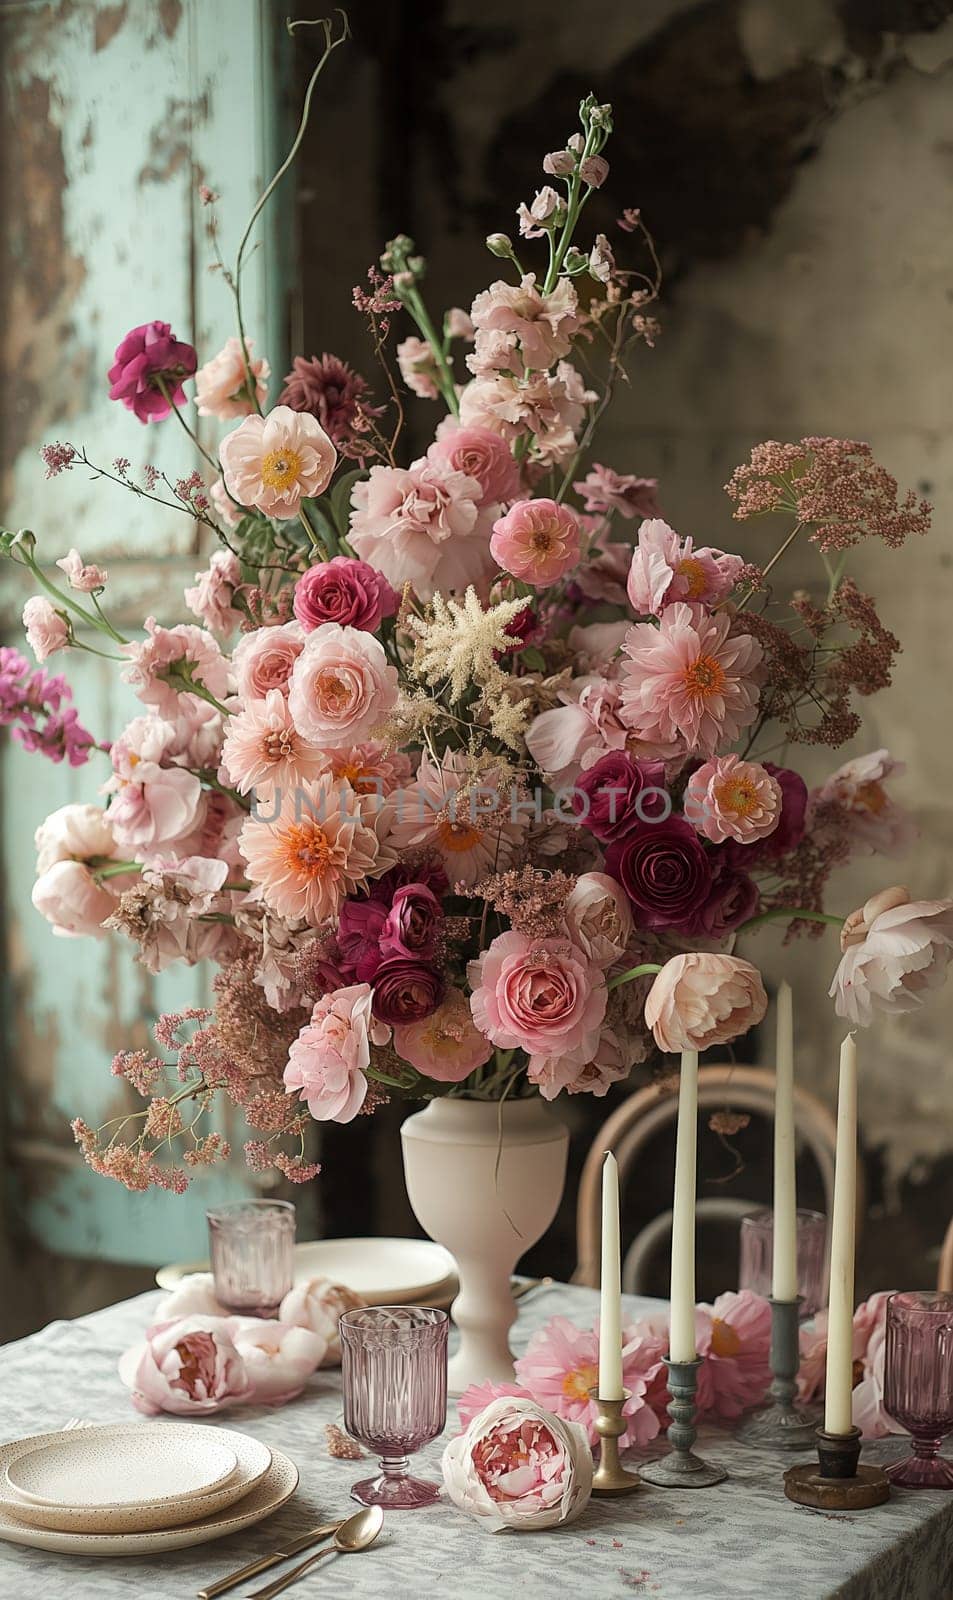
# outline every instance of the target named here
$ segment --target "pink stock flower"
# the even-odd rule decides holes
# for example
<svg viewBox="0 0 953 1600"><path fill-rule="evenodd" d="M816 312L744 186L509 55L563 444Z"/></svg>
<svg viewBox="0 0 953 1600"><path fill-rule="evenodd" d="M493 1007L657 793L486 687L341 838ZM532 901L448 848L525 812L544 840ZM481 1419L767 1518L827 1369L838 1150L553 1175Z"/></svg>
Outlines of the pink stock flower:
<svg viewBox="0 0 953 1600"><path fill-rule="evenodd" d="M618 683L597 673L574 679L557 693L564 704L540 713L529 726L525 737L528 750L538 765L558 785L572 782L610 750L623 750L629 741L628 730L621 719L621 691Z"/></svg>
<svg viewBox="0 0 953 1600"><path fill-rule="evenodd" d="M196 584L183 592L187 607L213 632L229 636L242 623L244 614L232 605L235 590L242 583L239 559L231 551L217 550L212 553L207 569L196 574Z"/></svg>
<svg viewBox="0 0 953 1600"><path fill-rule="evenodd" d="M517 287L500 279L476 297L471 308L471 316L476 332L475 346L477 355L487 336L495 334L515 335L525 368L544 370L568 355L580 322L576 292L568 278L561 277L551 294L543 295L537 287L535 274L525 274Z"/></svg>
<svg viewBox="0 0 953 1600"><path fill-rule="evenodd" d="M536 193L530 207L522 201L517 209L520 233L524 237L532 239L543 237L547 230L546 224L553 226L556 220L556 214L561 203L557 192L550 186L546 185Z"/></svg>
<svg viewBox="0 0 953 1600"><path fill-rule="evenodd" d="M447 336L454 339L472 340L475 331L472 320L468 313L459 307L452 307L447 312L444 321L444 325Z"/></svg>
<svg viewBox="0 0 953 1600"><path fill-rule="evenodd" d="M324 1277L319 1276L295 1285L285 1296L278 1310L278 1323L310 1330L322 1339L326 1348L319 1364L323 1367L340 1366L341 1354L339 1323L341 1315L347 1311L364 1307L368 1303L361 1295Z"/></svg>
<svg viewBox="0 0 953 1600"><path fill-rule="evenodd" d="M237 680L238 693L243 700L263 699L273 690L277 689L288 695L293 667L304 646L304 631L299 623L295 622L259 628L241 638L233 650L232 661Z"/></svg>
<svg viewBox="0 0 953 1600"><path fill-rule="evenodd" d="M89 868L80 861L64 859L56 862L38 877L33 887L31 898L35 909L50 922L55 933L65 936L104 936L103 924L116 908L116 893L97 882Z"/></svg>
<svg viewBox="0 0 953 1600"><path fill-rule="evenodd" d="M134 1407L149 1417L164 1412L186 1416L203 1416L253 1399L253 1387L247 1368L231 1337L230 1318L187 1316L149 1327L144 1341L125 1352L119 1362L119 1378L131 1390Z"/></svg>
<svg viewBox="0 0 953 1600"><path fill-rule="evenodd" d="M905 764L894 760L886 749L880 749L865 756L856 758L839 767L811 796L812 807L832 801L850 813L850 847L861 854L878 854L890 857L902 856L918 836L918 829L907 811L893 800L885 788L886 780L904 773Z"/></svg>
<svg viewBox="0 0 953 1600"><path fill-rule="evenodd" d="M433 348L428 342L415 336L409 336L397 345L397 360L402 379L408 388L419 397L427 399L438 399L440 393L437 377L437 364Z"/></svg>
<svg viewBox="0 0 953 1600"><path fill-rule="evenodd" d="M732 743L757 715L763 653L760 643L747 633L731 634L732 619L725 613L708 615L699 607L677 602L665 608L657 625L647 622L634 625L625 639L624 651L629 661L622 667L621 719L650 752L666 758L687 750L707 757L715 754L719 745Z"/></svg>
<svg viewBox="0 0 953 1600"><path fill-rule="evenodd" d="M829 993L834 999L836 1013L855 1025L868 1026L879 1016L918 1010L930 991L943 984L953 949L953 899L913 902L906 888L899 886L881 891L848 916L841 931L842 958L835 973Z"/></svg>
<svg viewBox="0 0 953 1600"><path fill-rule="evenodd" d="M394 1026L393 1042L397 1053L426 1077L438 1082L460 1082L478 1067L486 1063L494 1053L493 1045L475 1027L466 995L460 989L450 988L435 1011L424 1020Z"/></svg>
<svg viewBox="0 0 953 1600"><path fill-rule="evenodd" d="M657 479L617 473L612 468L594 463L586 477L573 485L576 492L582 498L586 512L604 514L617 511L624 519L658 517Z"/></svg>
<svg viewBox="0 0 953 1600"><path fill-rule="evenodd" d="M616 880L600 872L587 872L578 877L566 901L565 920L573 943L598 967L608 968L623 955L633 932L633 919L629 899Z"/></svg>
<svg viewBox="0 0 953 1600"><path fill-rule="evenodd" d="M480 1384L471 1384L459 1397L457 1401L458 1414L462 1428L466 1429L470 1423L486 1409L492 1401L504 1398L534 1399L530 1391L520 1384L503 1382L499 1383L488 1381Z"/></svg>
<svg viewBox="0 0 953 1600"><path fill-rule="evenodd" d="M691 537L681 540L676 532L661 519L652 519L641 523L627 583L628 598L634 610L641 615L659 615L665 607L677 601L686 601L712 607L726 597L736 585L743 563L739 557L706 547L694 551Z"/></svg>
<svg viewBox="0 0 953 1600"><path fill-rule="evenodd" d="M512 930L496 936L479 958L468 965L468 978L472 989L471 1008L476 1027L498 1047L524 1049L531 1055L569 1054L580 1049L594 1054L607 1000L604 974L566 939L533 940Z"/></svg>
<svg viewBox="0 0 953 1600"><path fill-rule="evenodd" d="M696 770L689 779L683 802L684 815L705 837L716 843L733 840L741 844L749 844L774 832L778 824L782 805L782 791L778 782L761 764L745 761L733 753L709 761Z"/></svg>
<svg viewBox="0 0 953 1600"><path fill-rule="evenodd" d="M79 553L75 548L71 548L66 556L57 560L56 565L66 574L70 587L78 592L91 593L105 586L108 576L107 570L97 565L84 563Z"/></svg>
<svg viewBox="0 0 953 1600"><path fill-rule="evenodd" d="M549 498L518 501L501 519L494 523L490 546L492 557L504 571L536 588L548 588L578 564L581 552L581 534L578 519L572 511Z"/></svg>
<svg viewBox="0 0 953 1600"><path fill-rule="evenodd" d="M509 806L501 802L494 772L484 772L475 780L470 773L466 752L447 749L439 767L425 750L422 754L415 781L394 794L395 814L390 841L401 853L411 850L435 850L443 861L449 880L471 886L489 871L504 870L512 858L514 848L525 832L525 817L512 818Z"/></svg>
<svg viewBox="0 0 953 1600"><path fill-rule="evenodd" d="M505 1529L516 1531L554 1527L576 1520L589 1501L592 1481L592 1458L582 1429L544 1411L533 1400L505 1397L493 1401L443 1452L442 1466L445 1491L456 1506L494 1531Z"/></svg>
<svg viewBox="0 0 953 1600"><path fill-rule="evenodd" d="M246 337L247 370L240 340L231 335L221 351L196 372L196 401L199 415L214 417L222 421L249 415L267 399L267 380L270 375L270 366L265 358L252 359L252 340ZM254 397L250 394L249 371L254 385Z"/></svg>
<svg viewBox="0 0 953 1600"><path fill-rule="evenodd" d="M130 662L120 675L144 704L154 707L158 715L173 718L181 711L180 698L190 681L199 684L218 700L227 699L233 688L230 666L211 634L193 624L178 624L171 628L161 627L152 616L145 620L146 639L119 646L119 652Z"/></svg>
<svg viewBox="0 0 953 1600"><path fill-rule="evenodd" d="M484 494L480 483L443 460L420 459L408 469L379 465L371 468L368 479L355 484L352 494L353 511L349 541L357 555L381 572L398 591L409 582L421 599L429 600L435 592L463 591L470 583L482 589L492 569L486 530L481 524L479 509Z"/></svg>
<svg viewBox="0 0 953 1600"><path fill-rule="evenodd" d="M598 1410L589 1393L598 1383L599 1355L599 1329L581 1329L565 1317L557 1316L533 1334L526 1351L515 1363L516 1376L537 1402L564 1419L583 1425L591 1446L599 1441L595 1425ZM661 1369L666 1343L662 1335L644 1334L637 1325L623 1330L623 1386L631 1392L622 1409L627 1426L619 1447L644 1446L657 1436L660 1422L645 1400L650 1385Z"/></svg>
<svg viewBox="0 0 953 1600"><path fill-rule="evenodd" d="M520 491L519 468L509 448L496 432L477 426L463 426L453 417L448 416L438 426L436 438L426 453L430 462L442 462L451 469L474 479L481 485L483 503L505 504L517 497Z"/></svg>
<svg viewBox="0 0 953 1600"><path fill-rule="evenodd" d="M306 635L304 646L293 667L288 705L300 734L326 749L350 747L368 738L396 704L398 689L398 672L388 661L383 647L374 636L355 628L326 622Z"/></svg>
<svg viewBox="0 0 953 1600"><path fill-rule="evenodd" d="M335 447L323 428L310 414L295 412L290 407L278 405L266 416L250 415L222 440L219 451L226 488L242 506L252 506L278 521L297 517L302 498L319 496L331 480L337 458Z"/></svg>
<svg viewBox="0 0 953 1600"><path fill-rule="evenodd" d="M527 431L533 435L534 456L544 466L556 466L575 453L578 433L584 420L586 405L597 399L595 392L586 388L580 373L568 362L560 361L555 373L533 372L522 378L506 372L489 372L476 377L460 393L460 423L467 428L475 426L495 432L508 442L513 443Z"/></svg>
<svg viewBox="0 0 953 1600"><path fill-rule="evenodd" d="M254 789L264 793L276 786L292 789L304 782L316 779L326 770L326 755L298 732L287 701L279 689L273 689L264 699L249 701L242 712L229 718L221 758L229 782L245 795Z"/></svg>
<svg viewBox="0 0 953 1600"><path fill-rule="evenodd" d="M770 1357L771 1313L768 1301L748 1290L720 1295L713 1306L699 1305L696 1314L696 1345L703 1362L698 1374L697 1403L699 1414L717 1417L719 1421L733 1421L746 1410L762 1402L771 1381Z"/></svg>
<svg viewBox="0 0 953 1600"><path fill-rule="evenodd" d="M395 616L401 598L379 571L366 562L343 556L335 556L332 560L309 568L296 583L294 593L294 615L307 633L325 623L331 622L376 634L383 618Z"/></svg>
<svg viewBox="0 0 953 1600"><path fill-rule="evenodd" d="M363 1105L368 1087L366 1074L370 1060L370 1042L382 1042L371 1013L372 993L370 984L364 983L340 989L324 996L315 1004L310 1021L301 1031L291 1047L283 1082L288 1093L297 1093L315 1120L352 1121Z"/></svg>
<svg viewBox="0 0 953 1600"><path fill-rule="evenodd" d="M659 1049L676 1054L684 1050L704 1050L740 1036L763 1019L768 1002L759 972L750 963L733 956L702 952L681 954L670 959L654 979L645 1004L645 1020L652 1031Z"/></svg>
<svg viewBox="0 0 953 1600"><path fill-rule="evenodd" d="M371 876L378 876L394 863L394 853L383 847L379 836L389 819L376 795L358 795L326 773L314 782L302 784L293 791L276 790L271 803L250 816L241 829L239 845L251 882L260 885L265 903L279 915L320 926L335 917L345 897L353 893Z"/></svg>
<svg viewBox="0 0 953 1600"><path fill-rule="evenodd" d="M113 366L109 370L110 398L119 400L144 423L161 420L169 414L173 405L181 408L187 401L181 382L196 372L197 356L192 346L175 338L168 323L154 321L132 329L116 349Z"/></svg>
<svg viewBox="0 0 953 1600"><path fill-rule="evenodd" d="M38 662L42 663L52 654L67 647L70 641L70 627L65 615L53 607L50 601L42 596L33 596L26 601L22 613L22 621L28 641Z"/></svg>

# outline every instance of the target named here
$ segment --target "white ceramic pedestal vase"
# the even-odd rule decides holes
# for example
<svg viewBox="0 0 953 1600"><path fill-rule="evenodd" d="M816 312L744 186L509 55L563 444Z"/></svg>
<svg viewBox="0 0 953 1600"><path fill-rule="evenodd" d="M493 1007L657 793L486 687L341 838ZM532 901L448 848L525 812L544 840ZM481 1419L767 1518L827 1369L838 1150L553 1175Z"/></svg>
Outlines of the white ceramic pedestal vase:
<svg viewBox="0 0 953 1600"><path fill-rule="evenodd" d="M517 1315L509 1281L516 1263L543 1234L555 1216L564 1187L569 1133L546 1103L537 1098L499 1103L440 1097L404 1122L401 1130L406 1186L412 1209L428 1235L453 1253L459 1269L460 1289L451 1313L460 1335L459 1349L449 1362L449 1393L458 1395L472 1383L513 1381L514 1367L507 1334Z"/></svg>

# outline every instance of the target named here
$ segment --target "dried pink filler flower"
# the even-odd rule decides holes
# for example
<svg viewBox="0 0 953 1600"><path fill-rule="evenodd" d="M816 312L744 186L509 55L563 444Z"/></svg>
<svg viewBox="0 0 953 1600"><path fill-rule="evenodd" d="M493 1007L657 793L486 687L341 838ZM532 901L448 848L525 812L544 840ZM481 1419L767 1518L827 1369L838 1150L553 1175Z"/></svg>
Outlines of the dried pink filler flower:
<svg viewBox="0 0 953 1600"><path fill-rule="evenodd" d="M806 436L797 445L768 441L753 448L749 463L736 468L725 490L736 503L735 519L743 519L773 511L788 511L813 529L810 536L823 552L844 550L870 535L882 538L889 547L900 547L909 535L928 532L933 506L910 489L900 501L896 480L874 460L870 445L860 441Z"/></svg>

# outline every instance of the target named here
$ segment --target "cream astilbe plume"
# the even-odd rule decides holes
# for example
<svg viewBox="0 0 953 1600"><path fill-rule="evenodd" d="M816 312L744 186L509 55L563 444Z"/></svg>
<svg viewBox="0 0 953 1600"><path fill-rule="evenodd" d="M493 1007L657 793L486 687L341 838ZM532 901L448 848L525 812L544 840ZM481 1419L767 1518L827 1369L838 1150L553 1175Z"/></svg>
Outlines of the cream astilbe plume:
<svg viewBox="0 0 953 1600"><path fill-rule="evenodd" d="M462 603L435 593L426 617L410 616L406 625L416 637L413 671L418 680L432 687L449 682L452 700L459 700L472 683L483 684L499 673L495 658L512 650L514 641L506 631L507 625L526 609L526 599L503 600L484 611L474 588L467 587Z"/></svg>

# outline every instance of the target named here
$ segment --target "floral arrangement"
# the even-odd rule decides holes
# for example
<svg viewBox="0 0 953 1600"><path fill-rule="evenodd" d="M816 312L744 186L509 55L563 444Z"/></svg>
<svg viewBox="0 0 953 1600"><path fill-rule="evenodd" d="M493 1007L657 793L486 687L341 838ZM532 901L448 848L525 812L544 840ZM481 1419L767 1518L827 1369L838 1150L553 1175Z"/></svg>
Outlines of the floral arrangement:
<svg viewBox="0 0 953 1600"><path fill-rule="evenodd" d="M883 750L839 766L813 791L783 754L800 746L839 746L861 727L857 701L887 686L899 644L845 568L852 547L873 538L894 549L928 529L930 506L898 488L864 443L823 438L758 445L726 486L737 519L788 523L758 564L698 542L663 520L657 481L592 460L596 431L635 351L655 345L659 262L638 210L620 210L617 241L581 238L587 202L607 182L611 108L587 96L576 132L543 159L544 186L519 211L519 238L488 236L502 276L435 322L424 300L425 263L408 237L393 239L354 296L383 374L381 393L335 356L296 357L273 405L270 367L244 328L240 279L254 224L305 135L310 90L295 143L246 227L233 269L215 262L235 300L238 334L207 361L159 319L130 331L117 347L108 394L148 426L181 425L193 464L178 481L124 459L98 465L72 442L44 447L48 474L87 470L192 519L216 545L183 599L194 620L147 618L142 637L126 638L108 615L108 573L71 550L47 568L29 531L0 533L0 549L36 580L23 619L37 662L77 649L112 655L143 709L109 744L84 732L61 678L49 679L13 650L0 652L0 717L28 749L101 768L88 803L64 806L38 827L35 905L61 936L126 937L149 972L208 960L216 969L213 1007L158 1019L157 1050L121 1050L111 1069L149 1102L135 1123L73 1129L89 1165L133 1188L185 1189L191 1171L230 1153L201 1119L219 1096L244 1110L249 1165L304 1182L318 1170L305 1149L311 1119L346 1122L391 1097L603 1094L654 1050L703 1049L732 1039L762 1019L768 1001L756 967L733 953L735 939L776 917L800 933L843 924L844 955L831 987L838 1013L856 1022L919 1005L953 950L953 904L886 889L846 920L823 908L830 871L855 854L897 854L913 830L888 790L899 765ZM818 592L779 590L775 568L796 538L818 550ZM409 463L401 448L407 394L435 414L431 444ZM189 417L190 397L199 416L225 425L217 450L205 450ZM328 25L320 70L341 39ZM217 250L215 195L203 188Z"/></svg>

